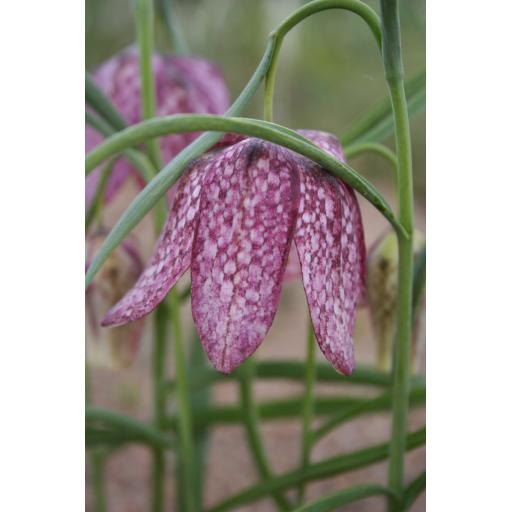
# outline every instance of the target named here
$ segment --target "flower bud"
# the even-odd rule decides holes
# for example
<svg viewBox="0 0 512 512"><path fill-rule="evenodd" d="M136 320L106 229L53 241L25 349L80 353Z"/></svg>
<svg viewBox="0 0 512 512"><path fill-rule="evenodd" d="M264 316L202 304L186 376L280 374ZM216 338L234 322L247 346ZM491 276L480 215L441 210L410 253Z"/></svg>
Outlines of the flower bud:
<svg viewBox="0 0 512 512"><path fill-rule="evenodd" d="M129 240L125 240L110 256L98 273L97 278L86 291L87 353L87 359L93 364L117 369L129 366L132 362L137 351L143 331L143 320L123 326L107 329L100 327L100 320L105 314L135 283L143 268L143 263L135 244ZM86 270L106 237L105 231L99 231L86 237Z"/></svg>
<svg viewBox="0 0 512 512"><path fill-rule="evenodd" d="M383 371L389 371L391 367L393 342L394 337L398 287L398 246L395 233L391 231L383 235L373 246L368 253L367 264L366 294L373 330L377 345L377 367ZM424 327L421 321L424 316L424 302L420 306L414 322L413 335L413 348L410 355L417 361L418 343L424 335ZM414 233L414 252L415 256L420 252L424 244L424 235L417 229Z"/></svg>

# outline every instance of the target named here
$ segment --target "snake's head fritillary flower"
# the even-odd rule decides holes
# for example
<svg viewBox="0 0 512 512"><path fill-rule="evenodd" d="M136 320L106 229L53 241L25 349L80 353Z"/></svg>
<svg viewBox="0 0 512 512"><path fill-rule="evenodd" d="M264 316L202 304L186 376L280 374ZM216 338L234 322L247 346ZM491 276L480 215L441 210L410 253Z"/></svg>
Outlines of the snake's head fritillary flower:
<svg viewBox="0 0 512 512"><path fill-rule="evenodd" d="M156 54L152 56L152 63L156 94L156 115L161 116L183 113L223 114L229 106L229 94L223 78L219 70L209 62L199 57L172 56ZM93 76L97 85L114 104L129 124L135 124L142 120L140 96L140 81L138 51L132 47L102 64ZM194 133L168 135L160 139L162 155L165 163L170 160L198 136ZM128 177L132 175L133 169L128 161L121 159L115 164L105 189L105 201L110 200ZM99 181L101 170L97 169L86 178L86 208L90 205ZM102 141L102 136L92 128L86 125L86 153Z"/></svg>
<svg viewBox="0 0 512 512"><path fill-rule="evenodd" d="M364 286L365 249L360 211L353 191L344 183L308 159L280 146L255 138L245 138L230 145L222 146L191 163L178 182L176 197L152 258L136 284L107 315L101 324L108 326L121 325L143 318L159 304L185 271L190 267L192 287L191 295L192 313L203 346L212 364L219 372L230 373L257 349L272 324L277 308L287 261L293 242L299 259L304 287L317 340L325 356L336 369L345 374L351 374L355 365L352 335L357 303ZM302 131L305 136L338 159L343 160L342 148L334 136L322 132Z"/></svg>
<svg viewBox="0 0 512 512"><path fill-rule="evenodd" d="M366 286L366 295L373 329L377 345L377 365L383 372L391 369L392 350L397 300L398 276L398 245L396 237L393 231L388 231L378 239L368 252ZM424 327L422 323L424 319L424 304L422 304L414 325L412 357L419 352L419 347L424 336ZM414 238L414 252L416 257L424 245L425 238L423 234L415 229Z"/></svg>
<svg viewBox="0 0 512 512"><path fill-rule="evenodd" d="M118 302L129 289L135 284L143 269L143 263L136 246L131 240L125 240L112 254L99 272L99 278L86 290L86 315L88 332L91 343L88 343L88 359L94 363L102 364L116 368L129 366L132 362L139 345L143 329L143 320L138 321L111 329L100 329L100 320L113 305ZM101 230L86 237L86 270L107 234Z"/></svg>

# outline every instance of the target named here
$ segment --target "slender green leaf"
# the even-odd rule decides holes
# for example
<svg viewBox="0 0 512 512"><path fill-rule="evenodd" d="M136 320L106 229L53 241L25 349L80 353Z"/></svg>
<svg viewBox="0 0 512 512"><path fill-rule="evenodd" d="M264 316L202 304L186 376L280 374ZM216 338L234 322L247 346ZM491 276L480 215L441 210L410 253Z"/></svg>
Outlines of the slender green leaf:
<svg viewBox="0 0 512 512"><path fill-rule="evenodd" d="M314 441L317 442L334 429L346 421L360 415L387 409L391 406L392 397L391 392L386 392L373 399L362 402L336 414L328 419L325 423L318 428L314 434ZM410 405L412 406L424 403L426 395L425 385L417 387L413 387L410 392Z"/></svg>
<svg viewBox="0 0 512 512"><path fill-rule="evenodd" d="M360 468L387 459L389 452L389 443L384 443L343 455L334 457L311 465L306 468L289 472L279 476L275 476L272 480L259 483L250 487L212 507L208 512L223 512L257 500L266 497L269 493L287 489L301 482L307 482L322 479ZM406 446L409 451L425 444L426 430L423 428L407 435Z"/></svg>
<svg viewBox="0 0 512 512"><path fill-rule="evenodd" d="M408 510L425 489L426 487L426 473L424 470L419 476L408 485L404 492L402 504L403 506L403 510Z"/></svg>
<svg viewBox="0 0 512 512"><path fill-rule="evenodd" d="M109 124L117 130L121 130L127 126L127 124L123 117L107 96L103 93L99 87L95 84L94 80L90 74L86 72L85 77L85 99L87 104L93 109Z"/></svg>
<svg viewBox="0 0 512 512"><path fill-rule="evenodd" d="M320 417L335 414L341 414L358 407L362 409L359 414L389 409L390 403L383 401L367 409L363 407L371 401L370 399L354 397L329 397L321 396L315 398L315 411L316 417ZM297 417L302 414L303 406L303 396L267 401L258 404L258 414L261 420L277 420ZM198 426L239 423L243 421L243 413L237 405L228 405L226 406L213 406L194 410L194 420ZM171 416L165 421L165 426L172 429L176 428L177 420L176 416ZM416 406L424 403L424 399L419 392L410 405ZM351 417L358 415L353 413Z"/></svg>
<svg viewBox="0 0 512 512"><path fill-rule="evenodd" d="M328 496L307 504L295 510L295 512L329 512L349 503L370 497L381 495L386 496L398 501L398 496L392 490L380 485L363 485L350 488Z"/></svg>
<svg viewBox="0 0 512 512"><path fill-rule="evenodd" d="M317 380L321 382L326 382L343 384L366 385L380 387L388 387L391 383L390 374L368 367L358 366L353 374L349 377L339 374L329 365L325 363L317 363L315 371ZM304 377L304 363L297 361L261 361L256 363L255 374L259 379L283 379L296 380L302 382ZM237 369L227 376L209 368L191 375L190 384L192 389L200 388L214 382L224 382L238 378ZM424 376L412 376L410 385L424 385ZM170 381L165 384L169 391L173 390L175 385L174 381Z"/></svg>
<svg viewBox="0 0 512 512"><path fill-rule="evenodd" d="M87 406L85 411L86 427L90 429L94 429L96 424L96 430L90 430L89 433L93 435L101 433L107 436L109 431L112 435L122 438L125 436L142 441L154 446L171 448L172 444L165 435L147 424L120 413L105 409L89 406Z"/></svg>
<svg viewBox="0 0 512 512"><path fill-rule="evenodd" d="M341 136L341 141L344 146L351 145L357 143L380 141L393 133L393 116L390 101L386 98L366 114ZM417 113L424 111L426 99L425 76L425 70L406 82L405 86L409 116L411 118Z"/></svg>

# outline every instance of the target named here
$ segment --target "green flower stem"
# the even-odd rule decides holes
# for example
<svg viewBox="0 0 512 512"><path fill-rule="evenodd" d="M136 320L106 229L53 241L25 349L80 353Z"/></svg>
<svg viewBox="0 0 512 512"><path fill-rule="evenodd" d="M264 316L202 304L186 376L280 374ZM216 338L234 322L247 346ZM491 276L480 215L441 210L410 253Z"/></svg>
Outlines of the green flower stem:
<svg viewBox="0 0 512 512"><path fill-rule="evenodd" d="M398 161L396 156L394 152L384 145L379 143L371 142L364 142L362 143L354 144L346 148L345 149L345 155L348 160L352 159L361 154L369 152L377 154L389 161L392 166L393 171L396 172L398 165Z"/></svg>
<svg viewBox="0 0 512 512"><path fill-rule="evenodd" d="M360 409L358 413L351 412L350 417L352 418L364 413L387 411L390 407L390 403L383 402L370 404L374 400L355 397L330 397L320 396L315 399L315 417L322 417L340 413L344 411L352 411L356 406ZM211 406L198 409L194 409L194 426L199 427L241 423L244 419L243 413L239 406ZM262 402L257 405L258 415L261 420L270 421L301 417L303 412L303 395L298 397ZM178 419L177 415L166 418L165 427L173 430L177 428ZM411 406L421 405L425 404L425 396L418 392L411 400Z"/></svg>
<svg viewBox="0 0 512 512"><path fill-rule="evenodd" d="M154 317L154 337L153 358L152 362L153 368L153 420L154 428L158 431L163 430L166 411L166 394L162 392L162 383L165 379L167 343L168 334L167 315L167 309L165 303L157 308ZM161 512L165 509L164 500L165 491L164 487L165 479L165 455L163 451L160 447L153 448L153 464L151 506L152 512Z"/></svg>
<svg viewBox="0 0 512 512"><path fill-rule="evenodd" d="M152 119L155 115L155 108L156 103L152 61L153 53L154 29L154 17L153 0L132 0L134 8L134 16L135 20L139 53L139 62L141 82L141 100L143 119ZM155 167L160 168L162 164L159 145L157 140L152 140L147 143L148 153Z"/></svg>
<svg viewBox="0 0 512 512"><path fill-rule="evenodd" d="M174 287L166 298L169 306L174 339L176 368L176 390L178 410L177 419L178 443L180 466L180 479L184 501L185 512L193 512L198 510L194 490L194 455L192 414L190 406L190 391L188 386L187 365L180 318L180 304L178 292ZM165 391L162 385L161 391L165 396Z"/></svg>
<svg viewBox="0 0 512 512"><path fill-rule="evenodd" d="M379 485L364 485L360 486L356 486L339 492L307 504L299 508L294 512L328 512L350 503L373 496L387 496L394 500L398 500L398 496L394 492L387 488Z"/></svg>
<svg viewBox="0 0 512 512"><path fill-rule="evenodd" d="M338 373L329 365L325 363L317 363L315 367L316 380L323 382L342 384L373 386L380 388L391 386L391 378L389 374L369 367L359 366L349 378ZM261 361L255 363L255 376L260 379L288 379L303 382L305 371L305 364L299 361L276 361ZM220 383L239 378L238 369L227 376L208 368L191 376L189 384L192 391L213 383ZM411 376L411 384L422 385L425 381L423 376ZM165 383L166 390L171 391L175 390L175 381L169 381Z"/></svg>
<svg viewBox="0 0 512 512"><path fill-rule="evenodd" d="M388 480L389 487L401 495L403 488L404 460L408 409L409 387L409 357L412 328L413 247L412 236L414 229L412 160L409 122L403 76L403 69L398 4L398 0L381 0L383 35L383 56L386 78L394 114L396 149L398 160L397 186L398 206L398 216L409 237L398 234L399 261L396 336L393 357L393 398L392 431ZM404 510L391 501L388 506L390 511Z"/></svg>
<svg viewBox="0 0 512 512"><path fill-rule="evenodd" d="M275 477L270 481L265 481L248 488L212 507L208 512L223 512L260 499L276 491L282 491L303 482L308 482L326 478L360 468L384 460L388 457L390 444L384 443L308 465L306 469L301 468ZM409 434L405 437L406 447L409 450L422 446L425 442L426 434L425 427L419 430Z"/></svg>
<svg viewBox="0 0 512 512"><path fill-rule="evenodd" d="M183 55L189 53L189 49L179 25L176 20L174 5L174 0L159 0L160 9L163 15L163 19L166 27L172 49L174 50L174 53Z"/></svg>
<svg viewBox="0 0 512 512"><path fill-rule="evenodd" d="M425 489L426 485L426 472L424 471L414 480L409 484L405 490L403 495L402 506L404 510L408 510Z"/></svg>
<svg viewBox="0 0 512 512"><path fill-rule="evenodd" d="M254 358L249 358L241 368L240 374L240 397L243 421L245 428L249 447L257 470L261 479L265 481L272 480L273 476L266 456L264 447L258 427L259 420L258 409L254 399L253 392ZM272 497L278 510L290 510L290 507L285 497L277 492L273 492Z"/></svg>
<svg viewBox="0 0 512 512"><path fill-rule="evenodd" d="M359 16L366 22L373 34L380 49L381 45L381 36L380 19L373 9L364 3L358 0L317 0L308 3L294 12L287 18L272 32L271 37L275 37L275 47L265 82L264 103L264 119L270 121L273 119L273 99L279 55L283 40L287 33L299 23L308 17L319 12L332 9L339 9L351 11Z"/></svg>
<svg viewBox="0 0 512 512"><path fill-rule="evenodd" d="M99 224L102 225L102 211L104 199L104 194L107 182L111 174L113 167L117 161L116 157L107 162L103 170L93 198L88 211L87 210L85 221L85 230L87 231L95 219L97 219Z"/></svg>
<svg viewBox="0 0 512 512"><path fill-rule="evenodd" d="M314 394L315 372L316 367L315 362L315 336L312 324L308 320L307 349L304 382L305 383L302 420L302 436L301 459L301 467L306 468L310 462L310 453L312 445L312 422L314 418L314 409L315 403ZM305 490L304 482L301 482L298 487L297 502L299 505L303 503Z"/></svg>
<svg viewBox="0 0 512 512"><path fill-rule="evenodd" d="M109 99L95 83L94 80L90 74L86 72L85 77L85 99L87 104L92 108L110 125L116 130L121 130L127 126L126 121Z"/></svg>

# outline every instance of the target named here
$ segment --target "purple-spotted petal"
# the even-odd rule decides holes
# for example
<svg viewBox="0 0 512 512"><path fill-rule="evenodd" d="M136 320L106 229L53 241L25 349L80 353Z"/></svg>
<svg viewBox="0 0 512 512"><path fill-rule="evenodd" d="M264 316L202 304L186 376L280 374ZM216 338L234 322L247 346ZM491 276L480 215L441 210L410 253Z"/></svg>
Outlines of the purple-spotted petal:
<svg viewBox="0 0 512 512"><path fill-rule="evenodd" d="M326 151L336 158L344 162L345 160L344 152L340 143L336 136L327 132L316 131L312 130L298 130L298 133L309 139L322 149Z"/></svg>
<svg viewBox="0 0 512 512"><path fill-rule="evenodd" d="M301 200L294 239L300 258L304 286L314 329L319 346L327 359L338 371L350 376L355 365L352 335L355 319L356 307L363 285L364 244L362 240L362 227L359 209L355 196L347 186L317 166L303 159L300 166Z"/></svg>
<svg viewBox="0 0 512 512"><path fill-rule="evenodd" d="M229 106L229 94L220 72L214 65L203 59L196 57L180 57L155 54L151 57L156 93L156 115L161 116L183 113L200 113L223 114ZM94 81L110 99L130 125L141 121L140 82L138 51L134 46L106 61L94 74ZM164 163L168 162L197 137L198 133L171 134L159 140ZM105 198L107 202L111 199L130 175L135 174L132 164L121 158L114 166L106 186ZM86 208L88 208L93 197L99 180L100 170L94 170L86 180ZM86 127L86 153L92 149L104 139L90 127Z"/></svg>
<svg viewBox="0 0 512 512"><path fill-rule="evenodd" d="M298 178L294 169L294 158L288 151L272 144L252 139L248 139L215 154L215 170L201 192L201 214L194 244L191 270L192 288L192 312L201 341L210 360L217 370L228 374L256 350L272 323L278 305L284 269L296 220L298 201Z"/></svg>
<svg viewBox="0 0 512 512"><path fill-rule="evenodd" d="M136 284L109 312L102 322L102 326L119 325L136 320L148 314L156 308L190 265L191 259L192 244L197 225L201 186L211 164L211 159L206 157L197 161L179 180L176 195L168 218L151 259Z"/></svg>

